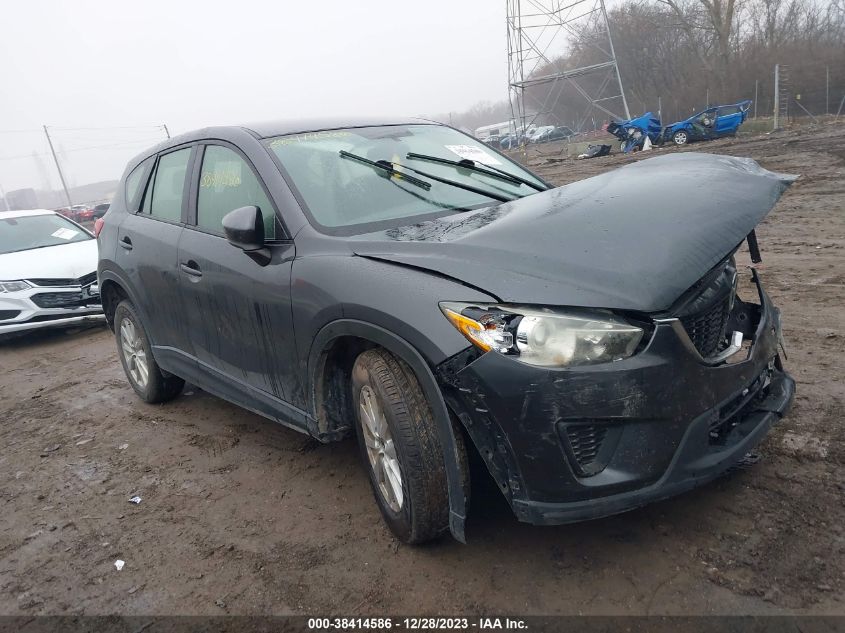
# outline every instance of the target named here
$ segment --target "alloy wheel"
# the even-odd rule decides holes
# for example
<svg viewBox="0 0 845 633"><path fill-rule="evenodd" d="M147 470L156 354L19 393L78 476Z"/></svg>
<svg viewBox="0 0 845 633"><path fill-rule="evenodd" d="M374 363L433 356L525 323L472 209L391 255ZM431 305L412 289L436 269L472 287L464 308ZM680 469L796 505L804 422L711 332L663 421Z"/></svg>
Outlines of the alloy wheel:
<svg viewBox="0 0 845 633"><path fill-rule="evenodd" d="M389 507L395 512L400 512L403 502L402 475L394 441L378 396L370 386L364 385L360 392L360 418L367 455L377 483L380 494Z"/></svg>
<svg viewBox="0 0 845 633"><path fill-rule="evenodd" d="M128 373L137 386L144 390L148 382L149 368L143 343L139 330L131 319L124 317L121 323L120 328L121 347Z"/></svg>

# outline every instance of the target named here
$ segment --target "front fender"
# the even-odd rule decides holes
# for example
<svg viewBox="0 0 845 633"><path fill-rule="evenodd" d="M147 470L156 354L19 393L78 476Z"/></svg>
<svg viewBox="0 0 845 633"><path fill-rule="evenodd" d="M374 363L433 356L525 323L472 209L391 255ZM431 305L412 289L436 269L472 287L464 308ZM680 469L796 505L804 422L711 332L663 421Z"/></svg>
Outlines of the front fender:
<svg viewBox="0 0 845 633"><path fill-rule="evenodd" d="M350 319L340 319L328 324L319 331L312 344L308 362L308 374L310 378L309 403L312 416L316 417L316 392L314 387L319 369L319 360L323 351L338 337L353 336L371 341L387 350L405 362L414 372L431 407L441 442L444 464L446 470L450 515L450 532L459 541L465 544L466 499L462 483L463 479L459 462L455 437L448 410L432 371L420 353L409 342L384 328L367 322Z"/></svg>

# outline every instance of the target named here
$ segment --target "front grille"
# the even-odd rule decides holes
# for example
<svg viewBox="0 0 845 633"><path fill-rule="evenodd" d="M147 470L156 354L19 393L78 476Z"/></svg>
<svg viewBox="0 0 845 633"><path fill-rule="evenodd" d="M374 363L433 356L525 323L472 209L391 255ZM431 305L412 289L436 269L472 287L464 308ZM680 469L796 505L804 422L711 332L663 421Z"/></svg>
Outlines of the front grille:
<svg viewBox="0 0 845 633"><path fill-rule="evenodd" d="M729 295L705 311L697 314L681 317L681 321L691 340L702 357L707 358L715 355L723 348L726 340L725 332L731 305L731 299Z"/></svg>
<svg viewBox="0 0 845 633"><path fill-rule="evenodd" d="M0 310L0 321L12 319L18 316L22 312L15 310Z"/></svg>
<svg viewBox="0 0 845 633"><path fill-rule="evenodd" d="M81 286L85 286L97 281L97 273L93 272L83 276L78 279L68 278L48 278L32 279L28 280L31 284L41 287Z"/></svg>
<svg viewBox="0 0 845 633"><path fill-rule="evenodd" d="M607 427L602 425L572 425L566 427L566 433L569 444L576 461L583 471L589 471L597 457L607 433Z"/></svg>
<svg viewBox="0 0 845 633"><path fill-rule="evenodd" d="M35 304L42 308L53 308L76 307L84 305L84 302L82 293L67 292L65 293L39 293L32 296L31 299Z"/></svg>

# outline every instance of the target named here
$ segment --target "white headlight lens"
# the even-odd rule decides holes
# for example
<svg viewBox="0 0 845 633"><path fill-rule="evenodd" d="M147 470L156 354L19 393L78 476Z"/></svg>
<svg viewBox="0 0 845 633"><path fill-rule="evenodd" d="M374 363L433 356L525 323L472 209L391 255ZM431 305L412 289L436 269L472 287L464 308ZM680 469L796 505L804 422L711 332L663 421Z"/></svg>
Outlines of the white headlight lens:
<svg viewBox="0 0 845 633"><path fill-rule="evenodd" d="M10 293L25 290L32 287L30 284L25 281L0 281L0 292Z"/></svg>
<svg viewBox="0 0 845 633"><path fill-rule="evenodd" d="M440 305L445 315L462 334L483 351L493 351L514 356L520 361L537 366L563 367L610 362L633 356L644 334L643 330L609 313L572 312L512 306L474 306L470 304L444 303Z"/></svg>
<svg viewBox="0 0 845 633"><path fill-rule="evenodd" d="M535 365L559 367L609 362L629 357L634 353L643 335L643 330L611 315L588 315L527 311L518 324L516 334L516 346L521 361Z"/></svg>

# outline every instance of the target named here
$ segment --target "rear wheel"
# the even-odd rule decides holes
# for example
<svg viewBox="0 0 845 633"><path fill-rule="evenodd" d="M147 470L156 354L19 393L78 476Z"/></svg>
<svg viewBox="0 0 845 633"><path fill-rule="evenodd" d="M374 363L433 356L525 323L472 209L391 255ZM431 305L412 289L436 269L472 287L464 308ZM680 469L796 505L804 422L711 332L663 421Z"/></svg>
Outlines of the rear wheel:
<svg viewBox="0 0 845 633"><path fill-rule="evenodd" d="M160 403L176 397L184 387L184 380L160 369L152 354L149 340L132 303L128 300L123 300L117 306L114 316L115 333L121 362L130 384L141 399L149 403Z"/></svg>
<svg viewBox="0 0 845 633"><path fill-rule="evenodd" d="M673 142L677 145L680 146L687 144L689 140L689 136L686 130L679 130L674 133L672 137Z"/></svg>
<svg viewBox="0 0 845 633"><path fill-rule="evenodd" d="M447 482L440 438L431 409L413 371L404 363L383 349L371 349L359 355L353 367L352 378L353 401L357 417L356 432L363 460L366 464L377 503L386 522L397 538L407 543L419 543L435 538L449 528L449 506ZM455 430L459 458L465 467L466 453L460 432Z"/></svg>

